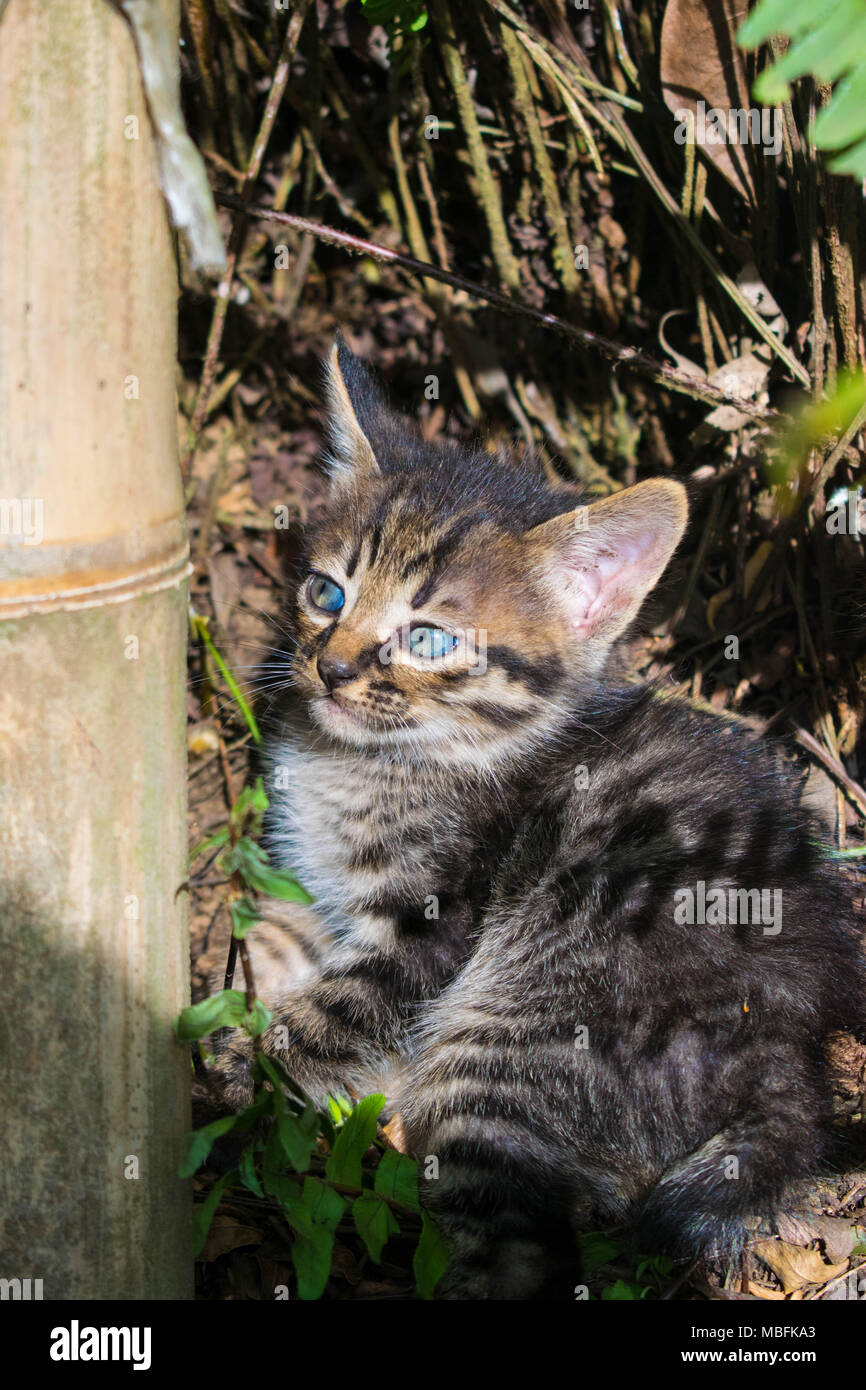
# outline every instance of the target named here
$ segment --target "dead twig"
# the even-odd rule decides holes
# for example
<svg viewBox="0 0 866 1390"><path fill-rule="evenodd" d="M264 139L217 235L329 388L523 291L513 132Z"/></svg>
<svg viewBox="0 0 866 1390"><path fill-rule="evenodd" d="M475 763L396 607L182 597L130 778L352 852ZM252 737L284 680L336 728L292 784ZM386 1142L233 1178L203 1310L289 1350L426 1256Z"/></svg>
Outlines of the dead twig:
<svg viewBox="0 0 866 1390"><path fill-rule="evenodd" d="M847 772L839 760L831 755L814 736L806 730L795 725L794 734L796 741L816 758L836 781L847 795L853 804L862 814L866 815L866 792Z"/></svg>
<svg viewBox="0 0 866 1390"><path fill-rule="evenodd" d="M759 406L738 396L731 396L706 383L699 383L684 373L652 358L637 349L623 346L604 336L568 323L555 315L537 310L458 274L348 233L296 215L245 204L235 195L216 193L215 198L220 205L243 212L246 217L258 218L294 228L331 244L341 246L352 254L363 255L442 282L511 313L525 317L605 356L615 364L640 373L675 391L711 405L733 405L744 414L762 423L768 423L781 419L777 411Z"/></svg>

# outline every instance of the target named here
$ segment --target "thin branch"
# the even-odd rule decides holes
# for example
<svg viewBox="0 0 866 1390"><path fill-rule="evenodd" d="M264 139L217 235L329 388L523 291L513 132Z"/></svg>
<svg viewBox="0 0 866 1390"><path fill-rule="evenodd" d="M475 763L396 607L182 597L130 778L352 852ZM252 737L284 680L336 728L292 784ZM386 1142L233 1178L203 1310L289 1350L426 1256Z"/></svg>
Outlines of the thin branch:
<svg viewBox="0 0 866 1390"><path fill-rule="evenodd" d="M833 757L812 734L799 726L795 726L794 735L797 742L825 767L828 772L837 782L847 795L853 804L862 814L866 814L866 791L850 777L839 760Z"/></svg>
<svg viewBox="0 0 866 1390"><path fill-rule="evenodd" d="M236 195L216 193L217 204L244 212L245 216L288 226L356 254L398 266L414 274L433 278L509 312L529 319L605 356L614 363L648 376L664 386L713 406L731 405L758 422L770 423L781 418L778 412L726 393L664 364L636 349L624 346L604 336L572 325L552 314L537 310L458 274L340 230L296 215L244 204Z"/></svg>

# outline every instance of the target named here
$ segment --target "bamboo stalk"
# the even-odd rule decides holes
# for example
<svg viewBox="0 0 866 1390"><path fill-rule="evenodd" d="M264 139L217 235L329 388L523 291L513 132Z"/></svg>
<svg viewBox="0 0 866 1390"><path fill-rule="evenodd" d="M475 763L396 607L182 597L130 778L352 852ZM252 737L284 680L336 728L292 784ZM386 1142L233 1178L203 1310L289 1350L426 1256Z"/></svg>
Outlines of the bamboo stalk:
<svg viewBox="0 0 866 1390"><path fill-rule="evenodd" d="M190 1190L176 1175L189 1115L189 1061L172 1037L172 1020L189 998L186 924L185 663L187 548L177 450L175 391L175 261L132 35L122 15L103 0L64 5L15 0L0 21L0 365L0 833L0 926L6 1006L0 1037L0 1100L4 1129L0 1208L0 1271L6 1278L42 1278L45 1299L173 1299L191 1296ZM177 34L177 0L160 0L162 20Z"/></svg>

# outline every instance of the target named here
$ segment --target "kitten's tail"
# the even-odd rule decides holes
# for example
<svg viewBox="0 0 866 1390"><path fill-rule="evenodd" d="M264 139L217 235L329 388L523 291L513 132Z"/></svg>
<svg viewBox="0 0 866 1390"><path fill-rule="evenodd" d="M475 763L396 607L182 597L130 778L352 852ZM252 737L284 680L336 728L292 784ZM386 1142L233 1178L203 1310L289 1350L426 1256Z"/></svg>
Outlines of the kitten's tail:
<svg viewBox="0 0 866 1390"><path fill-rule="evenodd" d="M735 1253L742 1248L745 1239L744 1220L751 1215L772 1216L782 1206L787 1186L814 1170L824 1148L819 1130L789 1114L770 1116L743 1116L668 1169L650 1194L636 1220L635 1235L641 1251L661 1250L686 1257Z"/></svg>

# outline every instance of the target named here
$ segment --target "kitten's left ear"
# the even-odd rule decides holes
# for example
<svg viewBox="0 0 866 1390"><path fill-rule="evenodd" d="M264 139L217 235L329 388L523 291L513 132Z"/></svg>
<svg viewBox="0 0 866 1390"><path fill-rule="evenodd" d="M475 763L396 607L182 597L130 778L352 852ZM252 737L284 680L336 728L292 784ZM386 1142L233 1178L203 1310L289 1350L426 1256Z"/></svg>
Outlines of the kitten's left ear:
<svg viewBox="0 0 866 1390"><path fill-rule="evenodd" d="M665 569L685 530L688 512L685 488L673 480L651 479L596 502L564 514L531 529L526 538L545 573L552 596L564 607L579 638L606 648L624 631Z"/></svg>
<svg viewBox="0 0 866 1390"><path fill-rule="evenodd" d="M387 409L378 388L362 364L345 343L342 334L338 332L326 366L326 383L329 406L330 449L326 457L332 488L336 492L351 482L381 473L372 441Z"/></svg>

